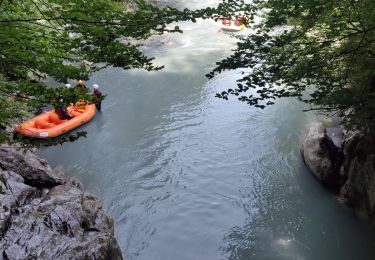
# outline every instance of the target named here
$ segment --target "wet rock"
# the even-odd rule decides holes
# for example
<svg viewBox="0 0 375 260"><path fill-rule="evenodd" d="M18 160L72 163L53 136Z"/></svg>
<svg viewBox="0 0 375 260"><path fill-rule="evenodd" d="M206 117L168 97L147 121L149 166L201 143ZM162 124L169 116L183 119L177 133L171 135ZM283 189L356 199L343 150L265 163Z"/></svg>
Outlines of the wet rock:
<svg viewBox="0 0 375 260"><path fill-rule="evenodd" d="M94 197L84 193L76 187L71 187L64 185L53 187L48 194L36 205L30 204L25 205L18 209L18 212L11 216L11 224L8 228L0 244L0 248L3 248L3 253L10 259L26 259L32 257L50 259L121 259L120 251L113 235L113 221L104 212L98 200Z"/></svg>
<svg viewBox="0 0 375 260"><path fill-rule="evenodd" d="M26 184L37 187L50 187L64 183L64 180L62 176L52 170L45 160L41 159L34 154L29 151L25 152L21 150L19 150L8 148L0 147L0 167L9 171L13 171L24 178Z"/></svg>
<svg viewBox="0 0 375 260"><path fill-rule="evenodd" d="M64 184L61 174L53 177L54 171L46 164L34 155L27 154L28 159L21 159L21 153L10 151L8 155L2 150L4 157L0 157L0 184L1 188L0 199L0 260L5 259L122 259L121 251L114 237L113 220L104 211L98 198L82 191L82 185L74 178ZM11 164L9 158L14 158L24 166L23 168ZM29 170L35 172L32 183L27 176ZM53 185L51 180L59 180L57 184ZM41 187L42 183L47 184L48 187ZM32 169L35 164L37 169ZM31 185L37 183L36 187Z"/></svg>
<svg viewBox="0 0 375 260"><path fill-rule="evenodd" d="M317 179L324 184L331 187L340 192L340 196L345 200L346 204L359 210L362 216L368 216L373 223L375 219L375 136L361 134L360 132L347 131L343 139L343 130L336 128L325 128L323 124L319 122L315 122L309 128L308 132L300 145L301 153L305 163Z"/></svg>
<svg viewBox="0 0 375 260"><path fill-rule="evenodd" d="M343 145L343 140L344 142L343 136L344 136L342 128L338 127L327 127L325 130L325 134L331 139L333 143L336 147L341 149Z"/></svg>
<svg viewBox="0 0 375 260"><path fill-rule="evenodd" d="M315 177L323 184L333 189L338 190L346 180L340 169L344 159L342 149L341 150L342 137L339 136L340 130L332 128L327 132L323 123L319 122L314 122L309 126L308 131L300 145L300 149L303 160ZM335 141L331 140L333 135Z"/></svg>
<svg viewBox="0 0 375 260"><path fill-rule="evenodd" d="M347 203L352 206L363 210L367 212L370 218L374 219L375 209L375 140L370 136L365 136L357 133L349 133L344 144L344 151L345 159L343 167L348 179L347 181L341 190L341 195L345 198Z"/></svg>
<svg viewBox="0 0 375 260"><path fill-rule="evenodd" d="M38 196L38 191L34 188L24 184L22 177L16 174L11 172L7 172L0 170L0 184L1 188L0 199L0 238L3 238L3 233L11 223L11 216L14 212L18 212L18 208L24 205L34 196Z"/></svg>

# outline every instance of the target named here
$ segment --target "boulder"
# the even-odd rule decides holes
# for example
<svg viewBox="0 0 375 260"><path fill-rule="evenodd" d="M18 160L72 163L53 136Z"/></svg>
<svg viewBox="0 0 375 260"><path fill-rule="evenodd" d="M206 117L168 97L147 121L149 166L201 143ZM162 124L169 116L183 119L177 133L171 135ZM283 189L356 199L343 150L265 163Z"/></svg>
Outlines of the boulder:
<svg viewBox="0 0 375 260"><path fill-rule="evenodd" d="M331 139L333 143L337 148L342 149L343 145L344 138L343 140L343 138L344 134L342 128L338 127L327 127L325 130L325 134Z"/></svg>
<svg viewBox="0 0 375 260"><path fill-rule="evenodd" d="M57 174L42 160L30 153L25 153L26 158L22 158L22 153L9 150L1 150L0 167L0 260L11 259L122 259L121 251L114 236L114 224L112 219L104 210L98 198L91 194L82 191L82 186L75 178L64 183L61 174ZM14 158L16 162L23 166L10 164L10 158ZM31 171L33 176L31 179L26 172Z"/></svg>
<svg viewBox="0 0 375 260"><path fill-rule="evenodd" d="M28 184L34 187L51 187L65 183L62 175L52 170L45 160L41 159L33 153L29 151L19 150L11 148L5 147L0 147L0 168L15 172L16 173L24 178L26 184Z"/></svg>
<svg viewBox="0 0 375 260"><path fill-rule="evenodd" d="M347 176L347 181L341 190L341 194L349 205L359 208L367 212L370 218L374 219L375 207L375 140L369 136L365 136L357 132L348 133L344 145L344 150L345 160L343 166L345 173Z"/></svg>
<svg viewBox="0 0 375 260"><path fill-rule="evenodd" d="M326 128L322 122L313 122L309 127L307 132L300 145L300 152L305 163L313 174L320 182L326 186L336 190L345 182L345 176L340 171L343 160L343 153L341 147L336 146L342 144L342 137L339 136L340 130L331 127L327 133ZM332 136L334 136L334 141L332 140Z"/></svg>
<svg viewBox="0 0 375 260"><path fill-rule="evenodd" d="M17 174L10 172L2 171L0 168L0 185L1 189L0 196L0 238L2 238L3 234L6 229L10 224L11 220L11 216L13 213L18 211L18 207L26 204L32 197L37 196L38 192L35 188L28 186L23 183L23 178Z"/></svg>
<svg viewBox="0 0 375 260"><path fill-rule="evenodd" d="M330 187L337 191L344 200L346 204L357 209L366 216L373 222L375 219L375 137L355 131L347 131L343 139L343 131L339 128L326 128L323 123L315 122L310 125L307 133L300 145L301 152L304 162L318 180L325 185Z"/></svg>

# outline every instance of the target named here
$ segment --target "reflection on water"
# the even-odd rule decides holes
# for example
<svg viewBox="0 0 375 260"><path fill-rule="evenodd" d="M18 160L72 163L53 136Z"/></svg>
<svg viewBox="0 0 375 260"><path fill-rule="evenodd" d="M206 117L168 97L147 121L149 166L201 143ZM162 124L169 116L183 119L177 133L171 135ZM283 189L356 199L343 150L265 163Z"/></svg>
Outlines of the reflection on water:
<svg viewBox="0 0 375 260"><path fill-rule="evenodd" d="M228 55L233 47L234 40L221 32L212 22L201 21L196 24L182 23L185 33L168 36L168 43L145 47L146 53L157 56L156 63L167 65L163 71L149 73L137 70L125 72L119 69L108 69L94 75L89 83L99 83L108 97L103 103L103 110L89 123L79 130L88 130L89 137L71 144L47 149L43 153L53 165L63 165L68 175L78 176L88 190L98 194L116 221L116 236L126 259L328 259L375 259L374 234L348 210L338 203L334 196L322 188L305 169L298 152L298 142L304 125L312 116L301 112L301 104L293 100L280 100L275 106L262 110L254 109L234 100L228 102L214 98L216 92L231 86L238 76L238 72L227 72L208 82L204 75L212 69L216 61ZM203 1L193 1L188 4L197 7Z"/></svg>

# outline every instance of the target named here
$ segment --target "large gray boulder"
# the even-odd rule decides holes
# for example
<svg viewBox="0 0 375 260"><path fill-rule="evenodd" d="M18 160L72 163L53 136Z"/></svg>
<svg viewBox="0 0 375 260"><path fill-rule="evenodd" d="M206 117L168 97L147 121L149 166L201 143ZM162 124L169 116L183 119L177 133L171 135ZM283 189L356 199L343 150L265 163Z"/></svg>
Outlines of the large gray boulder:
<svg viewBox="0 0 375 260"><path fill-rule="evenodd" d="M361 213L368 216L371 221L375 221L375 137L357 132L349 131L345 133L345 138L342 138L343 134L341 128L326 128L322 122L314 122L309 127L306 135L300 145L301 154L306 165L320 182L340 193L341 196L348 205L360 210Z"/></svg>
<svg viewBox="0 0 375 260"><path fill-rule="evenodd" d="M340 138L339 129L333 128L326 128L322 122L317 121L310 124L307 132L300 144L300 152L305 163L316 178L323 184L334 189L338 189L345 181L345 175L340 170L343 160L343 154L341 149L342 139L342 135Z"/></svg>
<svg viewBox="0 0 375 260"><path fill-rule="evenodd" d="M14 172L23 177L26 184L37 187L51 187L65 183L62 175L52 170L46 161L40 158L33 153L29 151L19 150L7 147L0 147L0 167Z"/></svg>
<svg viewBox="0 0 375 260"><path fill-rule="evenodd" d="M105 213L98 198L82 191L81 184L75 179L65 183L59 175L54 176L54 172L46 163L43 167L42 161L34 155L26 154L27 158L22 159L21 153L8 150L10 154L6 155L6 151L0 150L4 157L0 157L0 260L13 259L122 259L121 251L114 237L113 221L109 215ZM21 162L25 169L10 163L9 158L16 158L16 162ZM33 178L27 178L26 170L34 173ZM36 165L35 170L32 165Z"/></svg>

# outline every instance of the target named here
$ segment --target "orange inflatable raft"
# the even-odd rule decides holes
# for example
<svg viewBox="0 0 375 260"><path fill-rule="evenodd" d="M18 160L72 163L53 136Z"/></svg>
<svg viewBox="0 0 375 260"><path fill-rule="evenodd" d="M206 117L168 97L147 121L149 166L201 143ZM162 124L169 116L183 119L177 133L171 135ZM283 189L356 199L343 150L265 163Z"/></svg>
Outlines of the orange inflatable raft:
<svg viewBox="0 0 375 260"><path fill-rule="evenodd" d="M41 114L21 124L16 128L16 132L30 137L41 138L57 137L58 136L68 132L75 128L79 127L92 119L96 112L96 108L94 104L89 105L77 106L72 106L68 107L69 113L75 117L69 120L61 120L55 111L56 110L52 110Z"/></svg>

